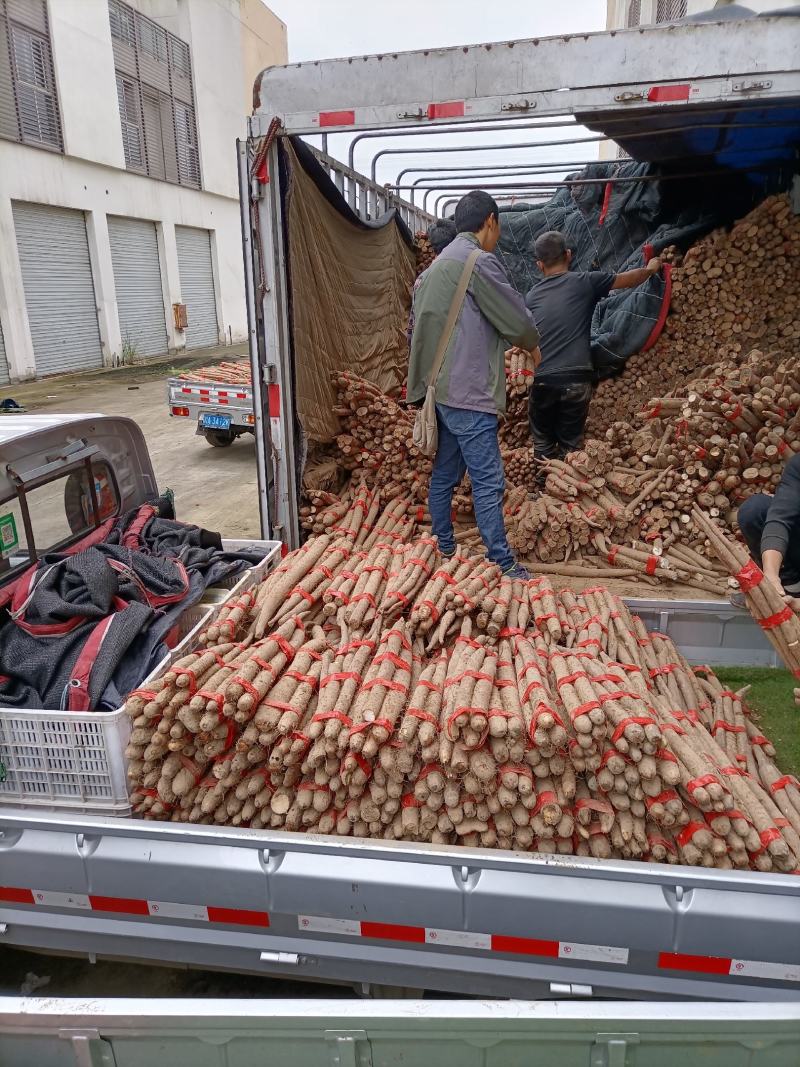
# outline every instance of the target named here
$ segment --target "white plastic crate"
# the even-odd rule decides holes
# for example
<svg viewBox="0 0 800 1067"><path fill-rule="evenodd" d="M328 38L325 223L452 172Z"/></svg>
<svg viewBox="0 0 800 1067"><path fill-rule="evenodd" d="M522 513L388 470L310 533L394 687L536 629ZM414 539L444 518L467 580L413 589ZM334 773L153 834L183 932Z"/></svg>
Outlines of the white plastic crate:
<svg viewBox="0 0 800 1067"><path fill-rule="evenodd" d="M60 712L27 709L23 710L0 710L0 804L123 817L130 814L125 751L130 734L130 721L123 709L107 712ZM234 549L247 546L263 548L265 559L224 584L229 587L224 600L212 605L199 603L182 612L177 624L179 641L139 685L144 687L194 646L200 633L219 612L226 601L262 578L280 556L280 543L261 541L223 541L223 548Z"/></svg>

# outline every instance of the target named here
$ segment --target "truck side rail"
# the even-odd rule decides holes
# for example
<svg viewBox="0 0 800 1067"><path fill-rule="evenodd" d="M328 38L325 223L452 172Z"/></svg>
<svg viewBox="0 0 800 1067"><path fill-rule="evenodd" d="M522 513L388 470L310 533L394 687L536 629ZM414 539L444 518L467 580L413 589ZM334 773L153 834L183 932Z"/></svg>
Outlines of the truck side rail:
<svg viewBox="0 0 800 1067"><path fill-rule="evenodd" d="M612 997L800 1000L800 893L796 876L514 853L199 826L63 817L6 809L0 812L0 867L5 885L0 891L0 922L4 944L145 960L164 960L236 971L440 990L471 995L549 997L561 990Z"/></svg>

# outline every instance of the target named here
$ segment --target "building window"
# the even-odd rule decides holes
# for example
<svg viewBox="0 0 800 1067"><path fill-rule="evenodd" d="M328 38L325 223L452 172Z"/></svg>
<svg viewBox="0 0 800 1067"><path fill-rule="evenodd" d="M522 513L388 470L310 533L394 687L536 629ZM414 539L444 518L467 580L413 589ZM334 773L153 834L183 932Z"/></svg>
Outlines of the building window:
<svg viewBox="0 0 800 1067"><path fill-rule="evenodd" d="M628 8L626 23L626 28L634 28L639 26L641 21L641 0L630 0Z"/></svg>
<svg viewBox="0 0 800 1067"><path fill-rule="evenodd" d="M185 42L119 0L109 0L109 15L117 78L117 86L126 166L155 178L197 188L201 187L201 181L190 49Z"/></svg>
<svg viewBox="0 0 800 1067"><path fill-rule="evenodd" d="M12 18L9 5L0 0L0 136L26 143L62 150L63 146L45 0L31 0L26 5L14 5Z"/></svg>
<svg viewBox="0 0 800 1067"><path fill-rule="evenodd" d="M657 0L656 19L656 24L671 22L685 17L687 13L687 0Z"/></svg>
<svg viewBox="0 0 800 1067"><path fill-rule="evenodd" d="M116 79L126 166L131 169L145 171L141 117L138 87L134 82L117 74Z"/></svg>

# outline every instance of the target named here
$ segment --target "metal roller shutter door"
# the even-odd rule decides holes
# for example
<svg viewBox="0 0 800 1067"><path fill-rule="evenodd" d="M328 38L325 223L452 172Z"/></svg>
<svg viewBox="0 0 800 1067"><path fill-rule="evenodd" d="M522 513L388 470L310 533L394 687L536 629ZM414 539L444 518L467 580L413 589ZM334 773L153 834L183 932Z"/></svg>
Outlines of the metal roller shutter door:
<svg viewBox="0 0 800 1067"><path fill-rule="evenodd" d="M5 349L2 327L0 323L0 384L8 383L10 379Z"/></svg>
<svg viewBox="0 0 800 1067"><path fill-rule="evenodd" d="M83 212L15 201L12 207L37 375L61 373L102 366L102 352L95 295Z"/></svg>
<svg viewBox="0 0 800 1067"><path fill-rule="evenodd" d="M183 303L187 304L188 324L186 332L186 345L188 349L219 344L219 338L209 230L175 226L182 297Z"/></svg>
<svg viewBox="0 0 800 1067"><path fill-rule="evenodd" d="M143 220L118 217L108 217L108 227L114 274L119 321L122 340L136 356L155 356L168 352L168 342L156 228L154 223Z"/></svg>

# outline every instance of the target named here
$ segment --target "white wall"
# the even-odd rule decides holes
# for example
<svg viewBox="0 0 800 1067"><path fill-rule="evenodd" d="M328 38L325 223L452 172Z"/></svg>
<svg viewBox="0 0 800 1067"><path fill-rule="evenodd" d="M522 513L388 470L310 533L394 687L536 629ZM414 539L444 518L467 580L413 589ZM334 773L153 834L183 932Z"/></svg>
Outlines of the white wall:
<svg viewBox="0 0 800 1067"><path fill-rule="evenodd" d="M94 273L105 362L110 364L122 352L105 215L120 215L151 220L159 224L164 284L168 304L182 301L174 244L174 225L186 225L213 230L219 293L218 317L222 340L243 341L247 335L246 310L243 285L241 239L238 200L218 196L32 148L0 141L0 314L10 372L13 378L34 377L35 370L11 210L12 199L77 209L88 213L87 229ZM170 342L177 347L183 347L183 335L171 333Z"/></svg>
<svg viewBox="0 0 800 1067"><path fill-rule="evenodd" d="M106 0L50 0L48 6L52 49L66 154L124 169L125 165L107 4Z"/></svg>

